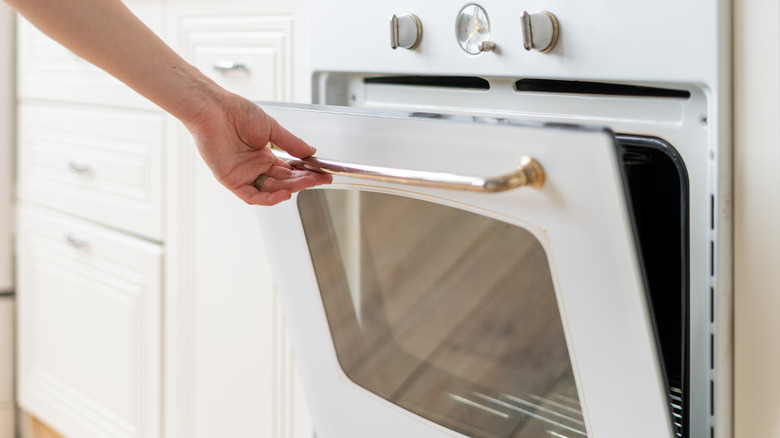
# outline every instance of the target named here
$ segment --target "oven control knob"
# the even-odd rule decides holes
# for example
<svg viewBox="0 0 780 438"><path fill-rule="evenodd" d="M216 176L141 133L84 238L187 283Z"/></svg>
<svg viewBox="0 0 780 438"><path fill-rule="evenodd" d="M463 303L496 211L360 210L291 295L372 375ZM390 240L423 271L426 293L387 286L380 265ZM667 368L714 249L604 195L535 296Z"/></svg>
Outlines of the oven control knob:
<svg viewBox="0 0 780 438"><path fill-rule="evenodd" d="M524 49L528 51L532 50L543 53L552 50L557 43L559 32L558 22L555 16L551 13L546 11L542 11L530 14L525 11L521 13L521 29Z"/></svg>
<svg viewBox="0 0 780 438"><path fill-rule="evenodd" d="M483 41L479 43L478 42L477 48L479 52L490 52L495 50L496 46L494 42L490 41Z"/></svg>
<svg viewBox="0 0 780 438"><path fill-rule="evenodd" d="M420 21L417 16L408 13L400 16L393 15L390 19L391 46L394 50L399 47L411 50L415 49L420 43L422 36L422 26Z"/></svg>

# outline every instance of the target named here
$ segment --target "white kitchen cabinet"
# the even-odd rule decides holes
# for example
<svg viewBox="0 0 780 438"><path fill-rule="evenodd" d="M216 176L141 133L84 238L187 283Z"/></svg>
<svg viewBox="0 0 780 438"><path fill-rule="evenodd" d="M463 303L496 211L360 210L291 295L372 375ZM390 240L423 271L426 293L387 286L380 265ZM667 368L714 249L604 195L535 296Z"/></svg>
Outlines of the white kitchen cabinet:
<svg viewBox="0 0 780 438"><path fill-rule="evenodd" d="M185 16L181 21L181 32L183 47L179 50L200 70L210 76L223 87L249 98L277 101L288 101L292 99L293 81L292 74L294 69L293 50L294 28L295 18L293 14L267 15L225 17L193 17Z"/></svg>
<svg viewBox="0 0 780 438"><path fill-rule="evenodd" d="M14 370L14 364L12 359L14 351L14 328L15 324L14 311L15 306L13 295L0 295L0 438L12 438L14 435L14 419L15 415L13 382Z"/></svg>
<svg viewBox="0 0 780 438"><path fill-rule="evenodd" d="M160 428L161 293L162 247L155 244L45 209L22 204L19 209L18 246L19 274L18 315L20 348L18 361L19 401L21 406L68 436L158 437Z"/></svg>
<svg viewBox="0 0 780 438"><path fill-rule="evenodd" d="M141 109L156 109L156 106L127 87L116 79L82 59L46 36L24 19L19 19L18 24L18 55L17 64L18 78L17 93L20 98L29 99L52 100ZM162 33L163 2L157 0L133 0L125 2L144 23L158 34Z"/></svg>
<svg viewBox="0 0 780 438"><path fill-rule="evenodd" d="M163 233L165 118L162 111L113 78L49 39L21 18L17 30L17 200L16 276L17 280L17 400L21 409L69 438L112 437L159 438L162 421L162 319ZM159 34L162 28L163 4L156 0L131 0L127 5Z"/></svg>
<svg viewBox="0 0 780 438"><path fill-rule="evenodd" d="M18 197L25 200L157 241L163 239L163 161L164 119L162 114L156 112L98 108L73 105L66 107L57 104L20 104L18 111Z"/></svg>
<svg viewBox="0 0 780 438"><path fill-rule="evenodd" d="M303 438L312 436L312 429L299 387L283 321L278 312L273 281L264 249L263 235L256 218L255 208L249 207L216 182L208 168L202 163L188 134L174 122L169 143L178 147L169 151L169 192L167 241L166 310L166 383L166 436L202 438L221 436ZM306 27L305 4L301 1L238 2L170 1L167 15L171 45L189 61L224 87L253 100L309 101L309 88L305 35Z"/></svg>
<svg viewBox="0 0 780 438"><path fill-rule="evenodd" d="M109 436L185 438L227 436L287 438L310 438L312 431L280 314L255 212L219 185L200 159L188 133L173 119L114 79L53 42L22 20L18 30L18 196L20 200L17 275L19 279L19 398L23 410L69 438ZM253 100L309 101L306 1L129 0L128 5L172 47L222 85Z"/></svg>

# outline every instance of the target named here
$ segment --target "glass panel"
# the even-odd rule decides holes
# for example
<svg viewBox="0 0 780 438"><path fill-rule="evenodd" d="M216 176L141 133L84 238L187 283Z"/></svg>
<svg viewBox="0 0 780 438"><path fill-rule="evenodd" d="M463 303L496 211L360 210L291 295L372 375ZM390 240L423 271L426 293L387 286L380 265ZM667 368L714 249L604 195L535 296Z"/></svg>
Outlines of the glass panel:
<svg viewBox="0 0 780 438"><path fill-rule="evenodd" d="M327 189L303 191L297 200L340 365L353 382L408 410L471 437L584 437L586 433L546 253L537 239L529 231L497 220L445 206L398 196L368 192Z"/></svg>

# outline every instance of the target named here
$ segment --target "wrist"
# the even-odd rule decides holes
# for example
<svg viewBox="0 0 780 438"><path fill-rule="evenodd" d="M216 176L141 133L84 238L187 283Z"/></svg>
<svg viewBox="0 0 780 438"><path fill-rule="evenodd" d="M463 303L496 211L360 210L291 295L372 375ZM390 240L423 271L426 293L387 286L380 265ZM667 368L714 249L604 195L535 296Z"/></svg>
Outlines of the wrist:
<svg viewBox="0 0 780 438"><path fill-rule="evenodd" d="M185 126L189 126L204 117L208 117L207 113L220 107L220 103L224 98L226 91L215 82L188 63L181 66L173 67L176 80L174 97L164 109L182 122Z"/></svg>

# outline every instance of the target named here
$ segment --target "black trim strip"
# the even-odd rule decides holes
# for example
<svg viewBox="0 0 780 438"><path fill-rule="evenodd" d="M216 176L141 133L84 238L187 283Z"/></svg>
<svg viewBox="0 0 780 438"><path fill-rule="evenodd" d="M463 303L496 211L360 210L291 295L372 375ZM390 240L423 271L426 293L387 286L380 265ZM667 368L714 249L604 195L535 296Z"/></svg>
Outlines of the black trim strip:
<svg viewBox="0 0 780 438"><path fill-rule="evenodd" d="M381 77L369 77L364 79L364 84L378 84L433 87L474 89L485 90L491 89L488 81L479 77L461 76L383 76Z"/></svg>
<svg viewBox="0 0 780 438"><path fill-rule="evenodd" d="M686 99L690 98L690 92L685 90L670 89L620 84L580 81L553 80L543 79L521 79L515 82L515 87L516 91L525 92L538 92L568 94L601 95L628 96L655 97Z"/></svg>

